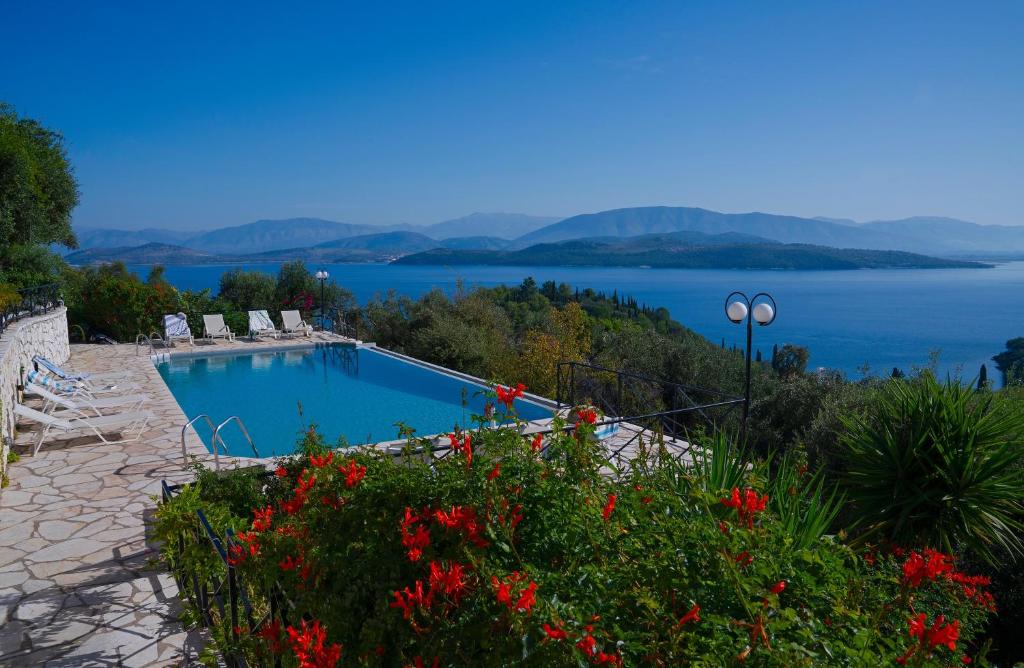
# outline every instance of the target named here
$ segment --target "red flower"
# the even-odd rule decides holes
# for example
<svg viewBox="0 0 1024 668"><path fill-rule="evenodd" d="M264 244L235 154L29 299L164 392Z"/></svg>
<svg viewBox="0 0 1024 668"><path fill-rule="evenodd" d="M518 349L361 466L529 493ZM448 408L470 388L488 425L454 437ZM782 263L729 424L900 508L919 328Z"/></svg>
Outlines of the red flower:
<svg viewBox="0 0 1024 668"><path fill-rule="evenodd" d="M403 614L403 619L409 620L416 607L430 607L432 600L429 594L425 592L422 580L418 580L414 583L414 587L411 591L408 586L402 591L395 590L393 593L395 600L390 603L391 608L401 609Z"/></svg>
<svg viewBox="0 0 1024 668"><path fill-rule="evenodd" d="M505 577L503 582L493 575L491 581L497 601L512 610L529 614L536 602L535 595L538 585L532 581L518 592L515 602L513 602L513 589L521 582L527 578L526 574L516 571Z"/></svg>
<svg viewBox="0 0 1024 668"><path fill-rule="evenodd" d="M320 456L314 455L310 456L309 461L314 468L322 468L331 464L334 457L334 452L330 452L325 456Z"/></svg>
<svg viewBox="0 0 1024 668"><path fill-rule="evenodd" d="M782 593L786 586L786 581L781 580L775 584L770 590L771 593L778 595Z"/></svg>
<svg viewBox="0 0 1024 668"><path fill-rule="evenodd" d="M282 570L287 571L295 570L301 567L303 560L301 555L298 557L293 559L292 555L286 555L286 557L279 562L279 566Z"/></svg>
<svg viewBox="0 0 1024 668"><path fill-rule="evenodd" d="M522 613L530 614L534 605L536 604L535 593L538 587L536 582L531 581L527 587L521 592L519 597L514 606L515 610Z"/></svg>
<svg viewBox="0 0 1024 668"><path fill-rule="evenodd" d="M695 604L678 622L677 626L680 627L691 621L698 622L702 619L699 617L700 606Z"/></svg>
<svg viewBox="0 0 1024 668"><path fill-rule="evenodd" d="M609 494L608 499L604 507L602 512L603 518L605 522L609 521L611 515L615 508L617 497L615 494Z"/></svg>
<svg viewBox="0 0 1024 668"><path fill-rule="evenodd" d="M748 566L753 562L754 558L748 551L744 551L739 554L735 556L735 560L738 565L742 567Z"/></svg>
<svg viewBox="0 0 1024 668"><path fill-rule="evenodd" d="M488 482L497 478L500 474L500 466L501 468L500 462L495 464L495 465L487 477Z"/></svg>
<svg viewBox="0 0 1024 668"><path fill-rule="evenodd" d="M456 434L449 434L449 438L452 450L457 453L460 452L465 452L466 464L467 468L471 466L472 462L472 452L471 435L467 433L461 441Z"/></svg>
<svg viewBox="0 0 1024 668"><path fill-rule="evenodd" d="M407 549L407 555L410 561L418 561L421 557L424 549L430 545L429 529L419 523L424 517L420 515L414 515L410 507L406 507L404 517L400 522L401 540L403 547ZM430 517L425 508L424 515ZM415 527L415 531L410 531L411 527Z"/></svg>
<svg viewBox="0 0 1024 668"><path fill-rule="evenodd" d="M347 487L351 488L357 485L365 476L367 470L365 466L360 465L353 461L349 461L347 468L345 465L339 465L338 469L340 473L345 474Z"/></svg>
<svg viewBox="0 0 1024 668"><path fill-rule="evenodd" d="M500 386L496 386L495 389L499 402L505 405L507 410L511 410L516 399L522 396L526 388L524 384L520 383L514 388L507 388Z"/></svg>
<svg viewBox="0 0 1024 668"><path fill-rule="evenodd" d="M462 565L457 563L450 564L447 570L433 560L430 564L429 587L428 597L432 600L436 592L442 594L457 604L466 592L467 585L465 579L466 568Z"/></svg>
<svg viewBox="0 0 1024 668"><path fill-rule="evenodd" d="M959 621L955 620L950 624L945 624L945 619L943 615L938 615L933 625L926 633L926 641L931 649L942 644L951 650L956 650L956 642L959 636Z"/></svg>
<svg viewBox="0 0 1024 668"><path fill-rule="evenodd" d="M919 651L930 652L941 645L952 651L956 651L956 642L959 637L959 621L955 620L950 624L946 623L943 615L938 615L931 627L927 627L927 619L923 612L908 620L908 635L913 639L917 640L917 644L910 647L906 653L895 660L902 665L911 657Z"/></svg>
<svg viewBox="0 0 1024 668"><path fill-rule="evenodd" d="M276 477L281 478L286 478L288 475L288 473L284 466L280 466L275 469L274 473Z"/></svg>
<svg viewBox="0 0 1024 668"><path fill-rule="evenodd" d="M594 424L596 423L598 416L596 411L590 407L585 409L579 409L577 412L578 423Z"/></svg>
<svg viewBox="0 0 1024 668"><path fill-rule="evenodd" d="M451 506L450 511L437 510L434 514L435 521L444 528L462 532L466 540L470 542L477 547L487 547L489 543L481 537L482 527L477 518L476 511L471 507Z"/></svg>
<svg viewBox="0 0 1024 668"><path fill-rule="evenodd" d="M566 631L562 629L560 625L552 628L548 623L544 623L542 628L545 634L545 640L554 640L558 641L567 639L568 635Z"/></svg>
<svg viewBox="0 0 1024 668"><path fill-rule="evenodd" d="M754 518L756 514L764 511L768 500L768 495L760 496L753 490L749 488L745 490L742 499L738 488L733 488L732 492L730 497L721 499L721 503L726 506L736 509L741 523L745 523L748 529L753 529Z"/></svg>
<svg viewBox="0 0 1024 668"><path fill-rule="evenodd" d="M953 565L950 556L926 548L923 555L915 551L911 552L902 568L905 584L913 588L918 587L924 579L935 579L942 575L947 575L953 573Z"/></svg>
<svg viewBox="0 0 1024 668"><path fill-rule="evenodd" d="M414 659L414 663L406 666L406 668L426 668L422 657L417 655ZM439 665L439 657L435 656L434 661L430 664L431 668L437 668Z"/></svg>
<svg viewBox="0 0 1024 668"><path fill-rule="evenodd" d="M341 647L335 643L325 647L326 635L326 630L317 619L310 625L303 619L301 629L289 626L287 630L289 643L293 652L298 660L300 668L333 668L340 659Z"/></svg>
<svg viewBox="0 0 1024 668"><path fill-rule="evenodd" d="M574 645L583 652L588 657L593 657L596 652L596 640L589 633L584 636Z"/></svg>
<svg viewBox="0 0 1024 668"><path fill-rule="evenodd" d="M281 507L287 514L291 515L301 510L305 502L305 495L297 493L291 500L282 502Z"/></svg>
<svg viewBox="0 0 1024 668"><path fill-rule="evenodd" d="M541 450L543 442L543 433L537 433L533 438L531 444L531 448L533 452L537 452Z"/></svg>
<svg viewBox="0 0 1024 668"><path fill-rule="evenodd" d="M253 513L255 518L252 524L252 529L255 531L265 531L271 529L273 510L271 506L267 506L264 510L253 509Z"/></svg>
<svg viewBox="0 0 1024 668"><path fill-rule="evenodd" d="M270 651L275 654L279 654L282 650L281 633L281 623L275 620L266 624L258 631L252 634L255 637L262 638L269 646Z"/></svg>

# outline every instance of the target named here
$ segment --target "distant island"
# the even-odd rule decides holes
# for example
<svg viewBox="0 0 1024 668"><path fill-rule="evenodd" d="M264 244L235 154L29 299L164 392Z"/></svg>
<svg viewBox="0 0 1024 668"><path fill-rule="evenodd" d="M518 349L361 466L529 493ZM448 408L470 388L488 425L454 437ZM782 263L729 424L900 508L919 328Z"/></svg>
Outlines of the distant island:
<svg viewBox="0 0 1024 668"><path fill-rule="evenodd" d="M831 270L897 268L914 269L939 268L987 268L993 266L985 263L939 258L907 252L857 249L844 249L804 244L785 244L764 240L737 241L728 235L706 235L691 232L685 233L645 235L613 240L574 240L556 243L537 244L520 250L502 251L435 249L408 255L395 260L395 264L416 265L522 265L545 266L605 266L662 268Z"/></svg>

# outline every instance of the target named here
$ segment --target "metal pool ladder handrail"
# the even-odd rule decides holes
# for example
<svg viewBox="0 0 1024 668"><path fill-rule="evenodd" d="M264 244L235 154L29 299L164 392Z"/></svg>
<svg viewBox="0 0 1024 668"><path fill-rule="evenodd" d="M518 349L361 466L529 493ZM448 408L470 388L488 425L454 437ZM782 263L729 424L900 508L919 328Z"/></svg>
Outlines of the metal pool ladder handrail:
<svg viewBox="0 0 1024 668"><path fill-rule="evenodd" d="M200 414L191 419L182 427L181 434L181 446L183 462L186 466L188 462L187 452L185 442L185 434L188 428L201 418L205 420L214 435L214 448L215 467L219 469L219 460L217 444L217 431L210 417L206 414ZM223 446L227 455L227 446L221 440Z"/></svg>
<svg viewBox="0 0 1024 668"><path fill-rule="evenodd" d="M213 442L216 443L219 437L219 430L232 421L236 422L247 440L253 453L256 458L260 457L255 445L248 431L240 417L236 415L232 415L226 419L214 429L213 438ZM217 455L216 444L214 447L215 467L219 469L219 459Z"/></svg>

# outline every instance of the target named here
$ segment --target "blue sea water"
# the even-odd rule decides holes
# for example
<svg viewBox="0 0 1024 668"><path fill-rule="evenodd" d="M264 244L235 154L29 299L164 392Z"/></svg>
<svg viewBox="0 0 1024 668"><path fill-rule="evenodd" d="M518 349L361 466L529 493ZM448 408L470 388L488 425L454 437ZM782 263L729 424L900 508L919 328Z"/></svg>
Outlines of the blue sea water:
<svg viewBox="0 0 1024 668"><path fill-rule="evenodd" d="M806 346L811 350L810 366L840 369L856 379L866 367L873 373L888 373L894 366L905 370L928 364L931 353L938 352L940 372L975 377L982 363L988 363L991 378L997 377L990 358L1004 349L1007 339L1024 335L1024 262L1007 262L990 269L810 271L695 270L583 267L430 267L370 264L325 265L331 276L363 302L389 289L415 297L434 287L453 293L459 280L467 286L517 284L530 275L540 282L551 280L632 296L651 306L668 308L672 317L714 341L743 346L743 328L732 324L724 316L723 301L732 290L771 292L778 305L778 317L771 326L755 330L755 347L767 355L774 344L793 343ZM238 265L168 266L166 278L181 289L217 288L220 275ZM276 274L280 265L268 264L244 267ZM132 267L144 276L149 267Z"/></svg>
<svg viewBox="0 0 1024 668"><path fill-rule="evenodd" d="M455 425L472 428L471 415L482 415L486 399L480 386L370 350L341 345L321 345L314 349L273 352L211 355L203 357L175 357L158 365L158 370L187 416L191 418L206 413L217 423L237 414L244 422L262 457L292 453L299 433L313 420L331 444L341 435L351 445L399 439L398 419L421 436L450 432ZM230 455L251 456L252 450L233 424L223 430ZM516 400L516 412L527 421L551 416L551 411L531 402ZM209 448L212 435L208 427L198 422L195 428Z"/></svg>

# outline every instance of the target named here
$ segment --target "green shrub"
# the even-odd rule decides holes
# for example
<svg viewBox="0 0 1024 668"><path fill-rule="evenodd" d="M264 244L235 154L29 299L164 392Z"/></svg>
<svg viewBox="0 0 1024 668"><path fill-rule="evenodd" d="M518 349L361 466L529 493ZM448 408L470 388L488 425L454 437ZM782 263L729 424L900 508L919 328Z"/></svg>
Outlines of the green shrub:
<svg viewBox="0 0 1024 668"><path fill-rule="evenodd" d="M966 548L993 562L996 549L1019 557L1023 549L1024 473L1019 465L1024 437L1024 413L1004 407L992 393L979 392L957 383L940 384L930 373L912 381L895 380L886 385L865 415L850 417L841 441L848 462L844 486L857 515L855 528L862 529L861 540L884 540L903 545L931 545L950 551Z"/></svg>
<svg viewBox="0 0 1024 668"><path fill-rule="evenodd" d="M616 480L601 474L606 464L587 424L549 439L545 458L513 427L452 436L463 448L429 465L410 449L402 458L339 450L323 455L316 437L305 437L307 453L283 459L276 474L261 484L251 472L204 476L158 510L155 530L168 563L191 570L222 572L218 559L195 553L195 541L177 539L195 528L195 510L202 506L217 532L235 531L227 550L258 616L267 610L269 593L277 582L291 603L287 623L235 629L216 618L212 636L219 649L244 654L251 665L269 665L277 652L285 665L334 665L340 655L348 666L457 666L715 665L744 661L754 666L887 665L901 655L922 666L956 662L987 616L986 604L951 577L931 577L903 567L922 555L860 557L831 538L814 538L797 543L762 494L765 468L709 462L716 479L740 482L734 489L717 489L697 471L664 460L638 459ZM960 632L949 646L925 646L907 634L911 610L933 622L940 614Z"/></svg>

